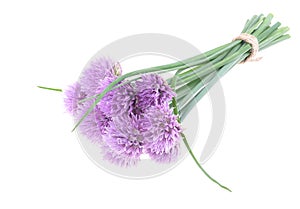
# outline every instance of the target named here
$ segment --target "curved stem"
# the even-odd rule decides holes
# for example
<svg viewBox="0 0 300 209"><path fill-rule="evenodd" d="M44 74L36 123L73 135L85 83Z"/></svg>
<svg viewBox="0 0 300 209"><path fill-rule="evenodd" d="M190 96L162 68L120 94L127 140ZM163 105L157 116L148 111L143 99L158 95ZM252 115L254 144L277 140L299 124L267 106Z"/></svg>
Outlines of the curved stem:
<svg viewBox="0 0 300 209"><path fill-rule="evenodd" d="M184 143L193 159L197 165L206 176L212 181L218 185L222 188L230 192L232 192L232 190L231 190L227 187L221 184L216 180L209 175L204 169L199 162L193 153L190 147L184 134L181 134L181 135L183 139Z"/></svg>
<svg viewBox="0 0 300 209"><path fill-rule="evenodd" d="M226 191L232 192L229 188L221 184L216 180L209 175L201 165L195 156L192 150L187 141L186 137L182 132L181 134L182 138L185 145L190 154L197 165L206 176L212 181L217 184L222 188L228 190ZM177 114L179 113L177 103L175 97L172 98L172 103L173 111L174 115L177 115L177 119L180 124L181 120L180 122L180 116ZM175 80L174 83L176 82Z"/></svg>

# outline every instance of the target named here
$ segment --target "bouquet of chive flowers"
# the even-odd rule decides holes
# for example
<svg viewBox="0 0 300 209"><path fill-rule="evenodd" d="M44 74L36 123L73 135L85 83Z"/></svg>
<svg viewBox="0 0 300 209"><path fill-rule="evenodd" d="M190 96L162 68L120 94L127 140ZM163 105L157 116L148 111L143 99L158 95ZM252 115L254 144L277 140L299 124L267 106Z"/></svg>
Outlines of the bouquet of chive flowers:
<svg viewBox="0 0 300 209"><path fill-rule="evenodd" d="M171 64L143 69L123 74L119 63L108 58L100 57L93 59L82 73L78 81L65 90L65 105L68 112L76 119L75 131L76 127L80 132L93 142L100 144L104 159L114 164L125 167L137 165L142 154L147 155L154 161L158 163L169 163L177 160L180 144L182 140L199 167L205 174L209 178L223 188L229 190L207 174L195 157L184 134L181 123L197 103L219 79L238 63L252 60L256 52L289 38L287 27L281 27L279 22L271 26L272 15L264 16L254 16L247 21L240 36L229 43L197 56ZM172 71L176 73L170 78L165 80L160 75ZM59 91L63 90L38 86L41 88Z"/></svg>

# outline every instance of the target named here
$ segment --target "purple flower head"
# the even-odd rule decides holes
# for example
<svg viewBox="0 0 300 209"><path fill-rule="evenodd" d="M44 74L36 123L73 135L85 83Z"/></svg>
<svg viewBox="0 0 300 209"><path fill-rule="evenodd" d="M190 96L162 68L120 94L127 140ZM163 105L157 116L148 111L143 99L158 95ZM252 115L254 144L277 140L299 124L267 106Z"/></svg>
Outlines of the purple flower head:
<svg viewBox="0 0 300 209"><path fill-rule="evenodd" d="M149 108L145 114L145 116L150 122L151 128L143 134L145 139L144 149L147 154L153 159L159 162L170 162L176 160L178 153L179 148L180 134L182 131L181 127L176 117L168 106L158 106Z"/></svg>
<svg viewBox="0 0 300 209"><path fill-rule="evenodd" d="M123 155L126 163L130 158L132 162L133 161L138 161L143 153L144 140L142 132L146 131L149 124L145 119L137 119L128 115L124 114L113 118L107 133L104 137L104 141L106 142L106 148L108 151L103 150L105 154L106 152L105 158L116 164L120 163L119 157Z"/></svg>
<svg viewBox="0 0 300 209"><path fill-rule="evenodd" d="M156 162L163 163L169 163L173 162L178 158L180 145L181 144L177 143L168 151L170 152L165 152L165 151L161 153L150 152L148 153L151 159L155 160Z"/></svg>
<svg viewBox="0 0 300 209"><path fill-rule="evenodd" d="M65 95L64 101L66 109L71 115L75 116L78 114L78 110L82 107L79 107L82 105L78 102L81 100L85 98L86 96L87 95L83 92L82 92L80 84L77 82L70 86L64 91Z"/></svg>
<svg viewBox="0 0 300 209"><path fill-rule="evenodd" d="M110 110L110 115L112 116L116 116L126 114L128 115L133 111L135 103L136 97L136 93L134 88L129 84L127 84L115 89L113 92L112 100L110 106L111 112Z"/></svg>
<svg viewBox="0 0 300 209"><path fill-rule="evenodd" d="M105 135L106 134L111 122L112 121L110 117L106 116L104 112L98 107L100 106L95 106L95 107L90 114L88 114L78 127L81 134L85 136L90 140L94 142L102 142L103 135ZM93 104L94 100L89 100L84 102L77 117L74 117L77 121L81 119L81 118L91 106Z"/></svg>
<svg viewBox="0 0 300 209"><path fill-rule="evenodd" d="M136 129L140 131L142 134L147 131L152 127L151 122L147 117L144 117L144 115L129 114L129 115L131 122L132 126Z"/></svg>
<svg viewBox="0 0 300 209"><path fill-rule="evenodd" d="M115 69L111 60L102 58L101 58L91 61L89 67L85 69L79 81L82 85L78 84L73 88L75 93L80 90L80 93L84 96L82 96L74 102L72 104L76 105L76 114L74 114L75 118L77 121L81 119L91 106L95 100L93 99L87 100L79 104L78 105L78 101L93 96L100 93L112 82L117 78ZM102 99L82 122L79 127L79 131L88 138L92 141L100 142L103 135L107 133L107 129L110 125L112 119L106 114L110 112L110 107L112 96L114 92L110 90ZM68 108L70 105L70 99L75 100L70 96L72 92L67 94L66 104L68 101ZM121 69L119 65L118 69L118 73L121 73Z"/></svg>
<svg viewBox="0 0 300 209"><path fill-rule="evenodd" d="M114 95L116 91L117 90L112 90L108 92L107 92L97 105L101 111L105 113L106 115L110 115L111 110L112 106L112 100ZM116 79L111 77L107 77L102 80L102 81L95 93L95 95L98 94L100 94L109 84L115 80Z"/></svg>
<svg viewBox="0 0 300 209"><path fill-rule="evenodd" d="M116 152L116 151L110 148L107 144L103 144L101 149L103 156L104 159L107 160L112 163L119 166L123 167L127 167L136 165L139 161L141 159L137 158L134 158L130 157L125 154Z"/></svg>
<svg viewBox="0 0 300 209"><path fill-rule="evenodd" d="M175 95L176 95L174 91L171 89L163 78L156 74L145 74L147 75L142 75L142 80L140 81L136 81L136 85L138 94L138 106L142 108L143 109L145 109L152 106L160 105L164 105L168 104Z"/></svg>
<svg viewBox="0 0 300 209"><path fill-rule="evenodd" d="M112 60L105 58L97 58L89 63L89 64L84 70L81 75L79 82L81 85L82 89L88 96L92 96L95 95L97 90L99 90L99 86L102 86L102 80L108 77L111 78L116 78L114 63Z"/></svg>
<svg viewBox="0 0 300 209"><path fill-rule="evenodd" d="M79 131L91 141L99 143L105 159L117 165L125 167L135 165L140 159L141 154L148 154L152 160L163 163L171 162L177 159L179 151L181 127L168 104L175 95L173 91L161 77L155 74L148 75L143 75L140 81L125 84L122 82L117 85L123 85L108 92L107 92L101 100L79 125ZM121 69L120 65L114 65L112 61L108 59L101 58L92 61L82 74L78 82L65 91L66 97L65 102L67 110L72 113L76 121L81 119L94 103L96 99L91 97L99 94L121 74ZM84 99L87 100L79 102Z"/></svg>

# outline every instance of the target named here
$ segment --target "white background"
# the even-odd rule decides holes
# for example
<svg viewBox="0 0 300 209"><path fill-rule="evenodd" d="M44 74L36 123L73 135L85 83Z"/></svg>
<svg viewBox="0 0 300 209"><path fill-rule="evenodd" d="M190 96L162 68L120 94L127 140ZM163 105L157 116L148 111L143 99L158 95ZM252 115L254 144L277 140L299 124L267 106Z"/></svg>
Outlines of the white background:
<svg viewBox="0 0 300 209"><path fill-rule="evenodd" d="M0 208L180 208L299 208L300 169L299 134L300 111L299 88L299 10L294 1L231 1L165 1L68 1L2 1L0 3L0 78L1 100L0 116L1 126L0 155ZM221 189L206 178L196 166L190 157L169 173L153 179L143 180L127 180L110 175L97 167L84 154L74 134L70 132L73 120L64 111L60 93L43 91L35 87L39 85L64 87L76 80L83 66L98 50L115 40L129 35L148 32L170 34L186 40L204 51L228 42L240 32L246 19L255 14L270 12L284 24L290 26L292 38L261 53L265 57L260 62L237 66L222 80L226 101L226 126L221 144L216 153L205 165L206 170L221 182L232 189L233 194ZM207 112L205 102L199 102L200 111Z"/></svg>

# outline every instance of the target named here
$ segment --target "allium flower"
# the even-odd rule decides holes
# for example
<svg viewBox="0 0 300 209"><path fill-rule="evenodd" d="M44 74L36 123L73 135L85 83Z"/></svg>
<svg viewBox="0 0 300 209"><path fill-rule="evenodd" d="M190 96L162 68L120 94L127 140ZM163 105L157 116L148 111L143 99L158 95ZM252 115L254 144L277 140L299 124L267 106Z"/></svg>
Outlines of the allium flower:
<svg viewBox="0 0 300 209"><path fill-rule="evenodd" d="M102 142L102 136L107 133L107 129L109 128L111 120L111 118L105 115L105 113L98 107L100 106L96 106L92 111L85 119L81 124L79 128L80 133L84 135L90 140L93 142ZM80 114L74 119L78 120L82 117L89 108L94 101L90 100L85 102L84 103L80 111Z"/></svg>
<svg viewBox="0 0 300 209"><path fill-rule="evenodd" d="M111 109L110 114L111 116L115 116L122 115L127 113L128 114L132 112L134 108L136 96L136 92L134 88L129 84L126 84L114 90L111 103L110 106Z"/></svg>
<svg viewBox="0 0 300 209"><path fill-rule="evenodd" d="M121 69L119 65L113 65L113 62L109 59L101 58L92 61L89 65L83 72L78 82L71 86L65 92L66 97L65 100L66 109L74 116L76 120L80 120L80 119L90 107L93 104L94 100L89 100L82 102L80 101L82 100L100 93L113 81L118 77L115 75L121 73ZM79 127L80 132L92 141L100 142L102 140L102 136L107 133L107 128L110 126L111 118L106 114L110 112L111 102L112 97L115 92L111 91L101 100L87 117L82 122Z"/></svg>
<svg viewBox="0 0 300 209"><path fill-rule="evenodd" d="M113 119L107 114L110 112L111 108L111 101L114 94L114 91L112 91L107 94L104 97L95 107L82 123L79 128L82 134L83 134L93 141L97 142L101 141L103 135L107 133L107 129L110 127L110 123ZM94 94L97 94L102 92L114 79L113 77L105 77L100 84ZM80 112L82 117L85 113L90 107L94 101L95 100L88 100L83 103L83 104ZM81 117L76 118L79 120L80 118Z"/></svg>
<svg viewBox="0 0 300 209"><path fill-rule="evenodd" d="M151 159L155 160L156 162L163 163L169 163L173 162L178 159L180 145L178 141L169 151L170 152L166 152L158 153L158 154L154 152L150 152L148 153Z"/></svg>
<svg viewBox="0 0 300 209"><path fill-rule="evenodd" d="M81 84L82 89L88 96L92 96L96 94L95 93L99 88L99 86L103 85L102 83L103 79L108 77L112 78L116 78L115 72L114 69L114 63L112 60L105 58L98 58L94 60L84 69L78 82Z"/></svg>
<svg viewBox="0 0 300 209"><path fill-rule="evenodd" d="M127 84L113 90L109 91L86 117L82 122L79 127L80 132L93 142L100 142L104 153L104 158L118 165L127 166L136 164L139 160L141 154L146 153L153 159L158 162L169 162L173 161L177 158L179 149L179 142L181 129L176 117L168 105L171 99L175 94L172 90L161 77L155 74L143 75L141 80ZM102 59L96 62L92 62L89 68L85 70L81 78L67 93L66 105L71 111L76 110L75 119L79 120L92 105L95 99L91 99L79 103L80 100L100 93L112 82L117 78L110 69L103 69L108 66L109 62ZM80 82L85 86L85 92L81 87Z"/></svg>
<svg viewBox="0 0 300 209"><path fill-rule="evenodd" d="M65 106L67 111L74 116L76 116L78 113L78 109L80 109L80 106L79 101L85 98L86 96L86 95L81 89L81 87L79 83L77 82L72 85L68 87L65 91L65 96L64 100Z"/></svg>
<svg viewBox="0 0 300 209"><path fill-rule="evenodd" d="M178 150L179 150L180 134L182 131L181 127L178 121L177 122L177 117L173 114L172 109L166 106L157 106L149 108L145 116L150 122L151 128L146 132L144 134L145 139L146 139L144 147L145 153L149 154L152 159L161 162L170 162L176 160L179 153Z"/></svg>
<svg viewBox="0 0 300 209"><path fill-rule="evenodd" d="M152 106L160 105L164 105L168 104L175 95L174 91L172 90L163 78L156 74L145 74L147 75L142 75L142 77L141 81L137 81L136 83L138 99L138 106L142 108L143 109L145 109Z"/></svg>
<svg viewBox="0 0 300 209"><path fill-rule="evenodd" d="M142 133L143 129L139 130L140 126L138 121L132 118L125 114L121 116L115 117L111 123L107 133L104 137L104 140L108 146L103 148L109 150L103 152L106 153L105 158L116 164L120 164L120 155L126 158L122 161L121 165L128 164L124 162L126 162L130 159L135 162L139 160L140 156L143 152L144 139ZM147 124L144 121L143 124Z"/></svg>
<svg viewBox="0 0 300 209"><path fill-rule="evenodd" d="M103 143L103 144L101 147L102 154L104 158L105 159L114 164L123 167L128 167L136 165L139 161L141 159L137 158L133 158L121 153L121 154L112 149L105 143Z"/></svg>
<svg viewBox="0 0 300 209"><path fill-rule="evenodd" d="M101 99L101 100L97 105L101 111L105 113L105 114L109 116L111 115L112 103L113 96L115 95L117 90L113 90L109 92ZM112 82L117 78L115 77L108 77L104 78L98 88L94 94L99 94Z"/></svg>

